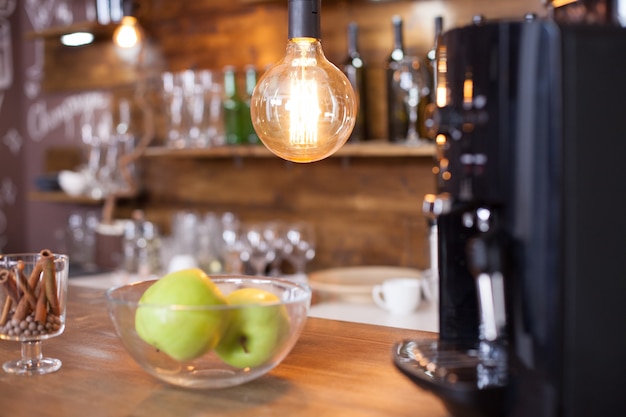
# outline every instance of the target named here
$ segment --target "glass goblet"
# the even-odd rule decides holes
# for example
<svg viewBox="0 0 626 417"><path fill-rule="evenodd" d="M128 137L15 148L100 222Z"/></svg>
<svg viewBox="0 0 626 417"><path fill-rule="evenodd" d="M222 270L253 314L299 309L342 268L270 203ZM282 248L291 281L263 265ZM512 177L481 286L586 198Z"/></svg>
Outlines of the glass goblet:
<svg viewBox="0 0 626 417"><path fill-rule="evenodd" d="M286 241L285 232L285 224L277 219L266 223L263 232L265 239L273 249L274 253L274 259L270 262L269 273L270 276L277 277L281 276L282 272L281 268L284 258L284 249Z"/></svg>
<svg viewBox="0 0 626 417"><path fill-rule="evenodd" d="M21 342L21 358L3 363L4 372L20 375L38 375L50 373L59 370L62 364L59 359L43 357L42 341L59 335L64 332L65 324L69 262L68 255L54 254L47 250L37 253L14 254L0 255L0 304L2 308L0 315L0 339Z"/></svg>
<svg viewBox="0 0 626 417"><path fill-rule="evenodd" d="M243 254L253 270L255 275L259 276L264 275L267 267L275 258L276 254L275 250L271 243L267 241L266 230L264 224L253 224L247 226L244 231L245 250L246 254Z"/></svg>
<svg viewBox="0 0 626 417"><path fill-rule="evenodd" d="M316 253L315 248L315 234L312 224L305 222L295 222L287 226L285 234L286 240L283 250L286 258L293 266L296 275L305 275L306 271L306 264L314 258Z"/></svg>

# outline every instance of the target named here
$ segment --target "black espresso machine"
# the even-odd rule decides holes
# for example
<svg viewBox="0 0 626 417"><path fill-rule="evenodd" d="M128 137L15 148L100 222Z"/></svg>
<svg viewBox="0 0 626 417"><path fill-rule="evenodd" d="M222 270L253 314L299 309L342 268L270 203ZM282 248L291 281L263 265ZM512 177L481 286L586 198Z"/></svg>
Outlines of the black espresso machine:
<svg viewBox="0 0 626 417"><path fill-rule="evenodd" d="M428 121L437 139L437 195L425 196L425 210L436 218L438 233L440 331L438 339L403 340L394 345L393 364L417 385L437 395L453 416L573 417L626 416L626 30L613 25L562 25L550 20L529 19L522 21L480 22L445 32L438 45L436 102Z"/></svg>

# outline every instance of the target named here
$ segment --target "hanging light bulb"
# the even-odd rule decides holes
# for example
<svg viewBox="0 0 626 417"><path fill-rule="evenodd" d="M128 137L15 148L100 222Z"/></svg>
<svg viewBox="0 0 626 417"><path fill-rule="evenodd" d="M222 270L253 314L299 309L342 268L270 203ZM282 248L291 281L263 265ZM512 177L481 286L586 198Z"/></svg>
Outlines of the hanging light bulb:
<svg viewBox="0 0 626 417"><path fill-rule="evenodd" d="M261 77L251 97L251 114L253 126L260 139L268 149L281 158L295 162L314 162L327 157L335 152L347 141L355 124L357 111L357 102L355 94L347 77L324 56L320 41L320 0L289 0L289 38L285 56Z"/></svg>
<svg viewBox="0 0 626 417"><path fill-rule="evenodd" d="M141 47L144 36L142 27L134 16L127 15L123 17L113 34L114 43L118 48L118 52L123 58L132 59L136 57Z"/></svg>

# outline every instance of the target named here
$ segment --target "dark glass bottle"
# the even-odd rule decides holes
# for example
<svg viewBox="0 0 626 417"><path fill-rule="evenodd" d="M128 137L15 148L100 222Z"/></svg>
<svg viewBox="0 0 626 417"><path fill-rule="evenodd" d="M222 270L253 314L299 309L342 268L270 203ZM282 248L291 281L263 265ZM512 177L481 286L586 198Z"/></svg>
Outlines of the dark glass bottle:
<svg viewBox="0 0 626 417"><path fill-rule="evenodd" d="M348 53L343 65L343 70L350 82L357 96L359 106L355 126L348 142L357 142L368 139L366 119L366 100L365 77L365 63L358 51L358 24L352 21L348 27Z"/></svg>
<svg viewBox="0 0 626 417"><path fill-rule="evenodd" d="M401 76L406 68L406 54L404 49L403 36L403 24L402 19L398 16L394 16L392 19L394 44L386 64L387 107L388 124L388 139L392 142L405 142L409 126L409 117L406 104L408 95L408 91L403 87L402 83L406 77Z"/></svg>
<svg viewBox="0 0 626 417"><path fill-rule="evenodd" d="M245 144L260 144L261 142L252 124L250 108L250 100L257 82L257 73L254 66L251 65L246 67L246 89L241 114L242 139Z"/></svg>
<svg viewBox="0 0 626 417"><path fill-rule="evenodd" d="M430 71L433 73L433 80L432 85L436 87L436 76L437 70L436 66L437 54L437 50L439 43L439 41L443 31L443 16L436 16L434 23L434 36L432 48L428 52L426 57L429 64ZM431 96L434 100L434 88L431 92Z"/></svg>
<svg viewBox="0 0 626 417"><path fill-rule="evenodd" d="M223 102L224 112L224 126L227 145L239 145L244 143L242 132L241 119L241 114L244 103L237 91L236 76L236 72L234 66L227 66L223 68L224 76L224 98Z"/></svg>
<svg viewBox="0 0 626 417"><path fill-rule="evenodd" d="M434 35L432 47L427 53L422 62L422 71L424 79L424 88L421 95L418 108L419 119L418 120L418 130L420 138L433 139L429 137L429 132L424 122L426 109L429 104L436 102L437 70L437 50L440 38L443 28L443 17L437 16L434 21Z"/></svg>

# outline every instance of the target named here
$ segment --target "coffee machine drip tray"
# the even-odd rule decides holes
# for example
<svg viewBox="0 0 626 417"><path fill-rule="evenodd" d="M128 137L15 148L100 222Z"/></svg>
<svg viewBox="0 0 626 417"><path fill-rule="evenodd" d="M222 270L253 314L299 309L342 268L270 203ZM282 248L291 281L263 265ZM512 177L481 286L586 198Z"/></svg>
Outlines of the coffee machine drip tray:
<svg viewBox="0 0 626 417"><path fill-rule="evenodd" d="M505 416L506 378L506 358L493 356L494 350L486 346L478 346L469 349L461 348L458 343L447 342L442 340L423 339L421 340L405 340L394 345L393 360L396 367L419 387L431 391L442 400L445 406L451 414L457 417L490 416Z"/></svg>

